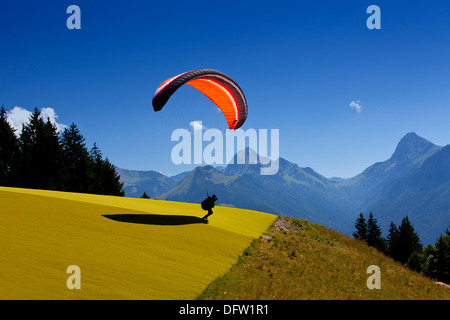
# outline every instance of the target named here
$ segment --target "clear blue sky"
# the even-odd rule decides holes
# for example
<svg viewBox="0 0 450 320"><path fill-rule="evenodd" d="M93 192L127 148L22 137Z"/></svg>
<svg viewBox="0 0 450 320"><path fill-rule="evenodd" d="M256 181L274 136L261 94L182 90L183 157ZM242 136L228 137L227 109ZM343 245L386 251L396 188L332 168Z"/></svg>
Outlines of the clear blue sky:
<svg viewBox="0 0 450 320"><path fill-rule="evenodd" d="M170 160L170 152L175 143L170 141L173 111L193 96L186 90L179 91L161 112L155 113L150 105L155 88L164 80L174 75L197 68L214 68L227 74L238 82L247 97L249 116L243 128L280 129L280 156L303 166L309 166L325 176L351 177L375 162L388 159L402 136L411 131L439 145L450 144L450 0L420 1L193 1L46 1L0 1L0 102L8 109L18 106L30 110L34 108L53 108L59 116L58 121L64 124L77 123L89 147L95 142L114 164L126 169L154 170L169 174L180 172L187 168L174 166ZM81 7L81 30L68 30L66 26L67 8L71 3ZM366 27L367 7L376 3L381 9L381 30L370 30ZM362 110L358 113L349 103L359 100Z"/></svg>

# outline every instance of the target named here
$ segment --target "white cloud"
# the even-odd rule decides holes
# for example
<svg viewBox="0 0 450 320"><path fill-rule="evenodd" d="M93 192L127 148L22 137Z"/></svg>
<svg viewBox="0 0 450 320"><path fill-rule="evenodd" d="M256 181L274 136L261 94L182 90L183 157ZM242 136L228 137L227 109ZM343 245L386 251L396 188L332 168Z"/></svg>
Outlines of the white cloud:
<svg viewBox="0 0 450 320"><path fill-rule="evenodd" d="M32 113L32 112L18 106L16 106L6 114L8 122L15 131L16 136L19 136L21 134L23 125L27 124ZM68 126L55 121L58 117L56 113L53 108L41 108L40 116L46 123L49 119L52 124L56 125L57 131L58 133L64 130Z"/></svg>
<svg viewBox="0 0 450 320"><path fill-rule="evenodd" d="M357 113L360 113L362 111L363 107L361 103L360 104L360 100L355 100L357 101L351 101L350 103L350 107L355 109Z"/></svg>
<svg viewBox="0 0 450 320"><path fill-rule="evenodd" d="M58 117L58 116L53 108L42 108L40 114L40 118L42 118L46 123L49 119L50 123L51 123L55 125L58 133L62 131L69 126L56 122L56 120Z"/></svg>
<svg viewBox="0 0 450 320"><path fill-rule="evenodd" d="M206 127L202 125L202 121L194 121L190 122L190 125L194 131L196 130L200 130L207 129Z"/></svg>
<svg viewBox="0 0 450 320"><path fill-rule="evenodd" d="M22 130L22 126L27 123L32 113L29 111L20 107L17 106L12 109L13 110L7 111L6 117L7 115L7 120L11 127L15 130L15 135L19 136Z"/></svg>

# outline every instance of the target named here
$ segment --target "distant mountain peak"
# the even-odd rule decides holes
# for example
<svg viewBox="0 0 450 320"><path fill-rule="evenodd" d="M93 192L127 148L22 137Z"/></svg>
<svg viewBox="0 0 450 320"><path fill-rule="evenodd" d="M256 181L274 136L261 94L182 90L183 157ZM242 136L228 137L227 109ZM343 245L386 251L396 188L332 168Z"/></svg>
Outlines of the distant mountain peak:
<svg viewBox="0 0 450 320"><path fill-rule="evenodd" d="M425 143L432 144L432 143L416 134L415 132L409 132L399 141L398 145L413 143Z"/></svg>
<svg viewBox="0 0 450 320"><path fill-rule="evenodd" d="M256 151L249 147L248 147L235 153L234 157L231 160L226 166L223 172L225 175L234 176L239 176L243 174L259 174L261 166L260 157Z"/></svg>
<svg viewBox="0 0 450 320"><path fill-rule="evenodd" d="M405 138L409 137L414 138L422 138L419 136L414 132L409 132L403 137Z"/></svg>
<svg viewBox="0 0 450 320"><path fill-rule="evenodd" d="M392 154L392 159L399 160L406 158L411 158L409 157L413 156L427 155L430 151L433 152L439 147L435 145L429 141L419 136L414 132L410 132L404 136L399 142L393 155Z"/></svg>
<svg viewBox="0 0 450 320"><path fill-rule="evenodd" d="M233 164L257 164L259 160L259 156L257 152L251 148L247 147L243 150L241 150L236 153L233 158Z"/></svg>

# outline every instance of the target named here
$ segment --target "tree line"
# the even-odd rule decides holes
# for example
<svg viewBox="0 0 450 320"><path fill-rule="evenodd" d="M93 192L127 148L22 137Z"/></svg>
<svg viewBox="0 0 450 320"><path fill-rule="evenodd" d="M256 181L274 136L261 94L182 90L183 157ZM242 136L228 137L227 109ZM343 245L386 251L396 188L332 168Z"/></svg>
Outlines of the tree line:
<svg viewBox="0 0 450 320"><path fill-rule="evenodd" d="M18 138L14 130L7 121L5 108L2 106L0 110L0 186L6 186L39 189L65 191L109 195L124 196L123 186L113 164L107 158L103 158L102 153L95 143L90 150L86 147L85 140L77 126L73 123L60 134L57 131L57 127L48 120L44 121L36 107L27 124L23 125L22 131Z"/></svg>
<svg viewBox="0 0 450 320"><path fill-rule="evenodd" d="M354 238L365 241L369 246L374 247L388 256L406 265L410 268L418 272L430 277L446 283L450 283L450 232L448 228L437 240L434 245L431 244L424 248L422 244L419 236L415 231L407 215L403 219L398 227L392 220L388 231L388 235L386 239L381 236L382 232L371 212L367 221L361 212L355 222L355 232L353 232Z"/></svg>

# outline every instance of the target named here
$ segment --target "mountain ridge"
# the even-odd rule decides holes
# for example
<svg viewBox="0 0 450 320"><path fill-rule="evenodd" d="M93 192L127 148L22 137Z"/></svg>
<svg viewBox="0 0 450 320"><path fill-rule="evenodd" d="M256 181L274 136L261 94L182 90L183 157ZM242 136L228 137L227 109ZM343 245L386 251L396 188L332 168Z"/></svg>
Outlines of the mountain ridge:
<svg viewBox="0 0 450 320"><path fill-rule="evenodd" d="M121 180L124 184L123 188L127 196L136 197L141 197L145 191L150 197L154 197L159 194L165 192L169 190L175 186L177 182L173 179L153 170L146 171L132 170L123 169L115 166L116 172L120 175Z"/></svg>
<svg viewBox="0 0 450 320"><path fill-rule="evenodd" d="M425 163L428 171L436 171L433 176L440 176L439 171L448 164L450 165L450 158L442 157L441 161L427 162L430 157L439 153L446 148L438 146L410 131L400 140L390 158L384 161L374 163L359 174L349 179L332 178L328 179L310 167L301 167L283 158L278 159L279 171L274 175L260 175L261 163L261 158L255 151L248 148L235 154L233 162L224 167L200 166L189 172L182 173L178 180L166 177L170 182L160 176L158 181L159 195L155 191L151 197L177 201L199 203L205 198L207 193L217 193L219 198L218 204L257 210L275 214L307 219L313 222L323 224L350 235L354 228L354 222L359 212L373 212L383 227L384 235L391 220L412 213L412 224L417 223L417 229L421 230L424 243L432 243L445 229L447 223L444 218L450 215L441 204L439 210L431 215L438 224L443 224L440 230L435 223L433 230L424 226L426 219L419 218L432 209L428 204L421 203L422 210L416 210L415 205L419 206L420 200L427 190L413 190L409 187L405 190L415 193L415 198L405 197L392 198L393 188L406 185L400 183L402 178L408 174L420 170ZM445 185L446 178L432 191L446 194L450 189ZM446 199L434 194L435 200L432 205L446 203ZM391 208L397 208L398 214L393 214ZM427 194L427 199L433 198L432 194Z"/></svg>

